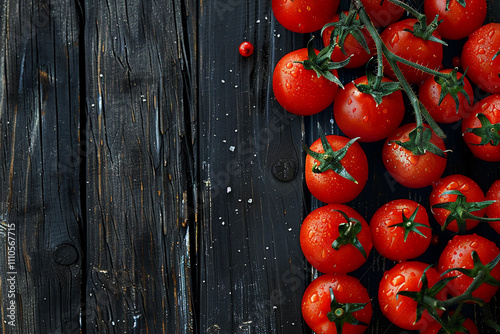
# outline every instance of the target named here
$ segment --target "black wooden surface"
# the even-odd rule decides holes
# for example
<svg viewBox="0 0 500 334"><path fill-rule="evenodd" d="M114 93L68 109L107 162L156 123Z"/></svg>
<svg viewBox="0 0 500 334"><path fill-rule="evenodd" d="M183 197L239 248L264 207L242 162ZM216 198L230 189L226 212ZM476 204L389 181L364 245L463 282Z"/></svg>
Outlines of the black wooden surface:
<svg viewBox="0 0 500 334"><path fill-rule="evenodd" d="M270 1L216 0L212 1L88 0L83 1L53 0L19 1L0 0L0 228L0 284L2 333L283 333L310 333L300 314L301 296L309 281L318 274L304 261L298 238L301 222L307 213L322 204L313 199L304 187L302 142L310 143L317 138L317 121L329 133L341 133L332 121L331 110L306 118L290 115L274 100L270 78L275 64L285 53L304 46L310 36L287 32L273 17ZM398 197L410 198L427 206L429 189L409 190L391 181L380 160L381 143L362 144L370 162L370 178L361 196L349 204L368 219L381 204ZM484 190L500 176L499 164L475 160L464 146L456 124L445 126L447 147L452 149L446 174L461 172L477 180ZM406 333L385 321L375 301L378 282L384 270L393 265L373 252L367 264L354 273L371 291L375 313L368 333ZM256 52L247 59L238 54L238 45L246 39L254 44ZM421 257L425 261L442 248L450 234L440 233L441 241ZM495 0L490 0L489 20L498 22L500 7ZM451 42L445 63L450 67L451 56L464 41ZM347 83L361 71L342 71L342 80ZM10 304L14 303L15 327L9 325ZM499 320L499 295L493 301L492 310ZM488 226L483 225L474 231L483 234L494 234ZM9 261L9 246L13 239L15 261ZM481 334L489 332L478 318ZM473 308L468 309L470 316L479 317Z"/></svg>

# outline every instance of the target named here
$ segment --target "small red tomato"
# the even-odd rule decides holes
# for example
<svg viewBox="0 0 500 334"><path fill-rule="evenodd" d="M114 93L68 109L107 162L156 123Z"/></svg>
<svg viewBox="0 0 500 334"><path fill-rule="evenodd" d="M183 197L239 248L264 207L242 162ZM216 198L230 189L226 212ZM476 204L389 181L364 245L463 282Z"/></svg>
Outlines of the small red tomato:
<svg viewBox="0 0 500 334"><path fill-rule="evenodd" d="M500 161L500 94L495 94L486 97L475 104L470 114L462 120L462 125L463 139L475 157L485 161L494 162Z"/></svg>
<svg viewBox="0 0 500 334"><path fill-rule="evenodd" d="M441 85L436 82L434 77L430 77L424 81L419 88L419 99L436 122L445 123L453 123L467 116L472 108L472 104L474 103L474 93L471 85L468 80L464 77L464 89L469 98L470 104L462 93L457 94L459 104L458 111L457 109L455 101L452 96L446 95L439 105L441 93ZM439 71L442 73L448 73L452 72L451 68ZM463 76L461 73L457 73L457 79Z"/></svg>
<svg viewBox="0 0 500 334"><path fill-rule="evenodd" d="M486 194L486 200L493 200L497 202L489 205L486 209L486 215L490 218L498 218L499 220L495 222L489 222L490 226L498 233L500 234L500 180L496 180L489 188Z"/></svg>
<svg viewBox="0 0 500 334"><path fill-rule="evenodd" d="M446 226L447 229L456 232L460 231L459 224L462 225L462 231L469 230L478 225L479 221L472 219L464 219L459 217L460 211L467 210L467 206L471 203L481 202L485 201L485 196L481 188L475 181L468 177L460 174L453 174L445 177L433 184L433 188L430 194L429 202L435 219L441 226L445 226L447 218L451 215L455 219ZM458 194L444 194L450 191L458 191L465 197L466 202L458 208L451 210L443 208L437 208L433 206L450 203L451 207L456 206ZM483 217L485 213L485 209L481 209L469 213L479 217Z"/></svg>
<svg viewBox="0 0 500 334"><path fill-rule="evenodd" d="M272 0L272 10L274 15L279 23L288 30L298 33L310 33L318 30L322 28L334 14L337 10L339 6L340 0Z"/></svg>
<svg viewBox="0 0 500 334"><path fill-rule="evenodd" d="M417 302L407 296L397 294L402 291L408 291L417 292L421 290L422 286L422 276L425 272L429 289L440 280L438 272L427 264L419 261L405 261L397 264L392 268L385 272L379 286L378 297L380 307L384 315L395 325L408 330L422 330L436 321L431 316L427 310L424 311L420 320L415 322L417 314ZM437 293L436 298L440 300L446 300L447 289L445 288ZM443 314L442 310L438 310L438 313Z"/></svg>
<svg viewBox="0 0 500 334"><path fill-rule="evenodd" d="M303 317L308 326L316 333L331 334L337 334L336 323L329 320L328 314L334 313L343 316L352 316L359 321L368 325L372 317L372 307L371 300L366 288L361 284L357 278L343 274L326 274L320 276L311 282L305 291L302 298L301 309ZM343 325L343 333L356 334L362 334L367 330L367 325L355 325L345 322ZM331 297L332 293L334 297L334 303Z"/></svg>
<svg viewBox="0 0 500 334"><path fill-rule="evenodd" d="M239 47L239 53L244 57L248 57L252 55L254 50L253 44L247 41L245 41L241 43Z"/></svg>
<svg viewBox="0 0 500 334"><path fill-rule="evenodd" d="M367 84L368 80L365 75L348 84L341 90L338 93L333 106L334 114L334 119L341 130L347 137L354 138L359 137L361 142L372 142L384 139L392 133L400 124L404 117L405 109L402 92L396 91L389 95L382 97L382 102L377 105L375 99L369 94L362 93L355 85ZM389 79L384 78L382 82L389 82Z"/></svg>
<svg viewBox="0 0 500 334"><path fill-rule="evenodd" d="M300 235L300 243L303 254L311 265L319 271L323 273L348 273L357 269L366 262L368 256L373 246L370 229L366 221L360 214L350 207L342 204L331 204L316 209L307 215L301 226Z"/></svg>
<svg viewBox="0 0 500 334"><path fill-rule="evenodd" d="M441 274L450 269L455 268L472 269L474 266L472 252L475 251L483 265L490 263L494 258L500 254L500 250L495 243L483 237L476 234L470 235L456 235L448 243L442 252L439 259L438 266L438 271ZM449 293L454 296L462 295L467 289L472 282L473 278L454 270L442 276L443 277L458 276L448 283ZM499 287L484 283L472 292L472 296L479 298L488 303L498 290ZM498 264L490 271L490 275L497 280L500 280L500 264Z"/></svg>
<svg viewBox="0 0 500 334"><path fill-rule="evenodd" d="M407 199L398 199L389 202L378 209L372 217L370 221L370 226L374 245L377 251L383 256L391 260L397 261L401 261L415 258L423 254L427 249L431 241L432 231L430 227L427 212L425 208L414 201Z"/></svg>

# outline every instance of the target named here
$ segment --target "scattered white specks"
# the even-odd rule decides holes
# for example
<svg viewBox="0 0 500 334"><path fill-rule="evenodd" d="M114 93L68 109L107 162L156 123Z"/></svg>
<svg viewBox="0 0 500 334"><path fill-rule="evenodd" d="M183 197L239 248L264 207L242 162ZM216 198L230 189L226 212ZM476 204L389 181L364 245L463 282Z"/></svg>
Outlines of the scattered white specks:
<svg viewBox="0 0 500 334"><path fill-rule="evenodd" d="M273 307L273 309L277 309L278 308L275 304Z"/></svg>
<svg viewBox="0 0 500 334"><path fill-rule="evenodd" d="M233 86L236 88L238 88L238 85Z"/></svg>
<svg viewBox="0 0 500 334"><path fill-rule="evenodd" d="M247 199L249 200L246 202L251 203L253 202L253 199L249 198L251 199Z"/></svg>
<svg viewBox="0 0 500 334"><path fill-rule="evenodd" d="M332 119L334 118L330 119L330 122L333 126L334 122L334 119Z"/></svg>
<svg viewBox="0 0 500 334"><path fill-rule="evenodd" d="M256 23L258 24L262 21L259 20L257 20Z"/></svg>
<svg viewBox="0 0 500 334"><path fill-rule="evenodd" d="M289 228L288 231L292 231L292 228Z"/></svg>
<svg viewBox="0 0 500 334"><path fill-rule="evenodd" d="M224 84L225 82L224 78L223 80L222 78L221 83Z"/></svg>
<svg viewBox="0 0 500 334"><path fill-rule="evenodd" d="M281 38L279 37L282 35L278 34L276 36L277 38Z"/></svg>
<svg viewBox="0 0 500 334"><path fill-rule="evenodd" d="M232 191L231 187L227 187L227 190L226 188L227 193L230 193Z"/></svg>
<svg viewBox="0 0 500 334"><path fill-rule="evenodd" d="M230 151L234 152L235 150L235 146L230 146L229 149Z"/></svg>

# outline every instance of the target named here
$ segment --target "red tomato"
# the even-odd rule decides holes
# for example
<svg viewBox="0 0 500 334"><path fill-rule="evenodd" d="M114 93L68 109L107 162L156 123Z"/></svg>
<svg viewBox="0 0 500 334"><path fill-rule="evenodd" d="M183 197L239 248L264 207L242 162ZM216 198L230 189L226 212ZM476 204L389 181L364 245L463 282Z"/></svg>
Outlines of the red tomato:
<svg viewBox="0 0 500 334"><path fill-rule="evenodd" d="M490 218L499 218L499 221L495 222L489 222L490 226L498 233L500 234L500 180L496 180L489 188L486 194L486 200L495 200L496 202L490 205L486 209L486 215Z"/></svg>
<svg viewBox="0 0 500 334"><path fill-rule="evenodd" d="M273 90L276 98L284 109L294 114L303 116L315 114L325 109L332 104L335 97L339 89L337 85L322 76L319 77L314 70L306 70L301 63L294 63L297 61L303 61L308 59L308 50L304 48L289 53L279 60L274 70L273 77ZM332 69L332 73L337 77L337 71Z"/></svg>
<svg viewBox="0 0 500 334"><path fill-rule="evenodd" d="M346 155L341 159L340 163L345 169L357 182L356 183L340 175L333 170L329 169L320 173L314 171L316 166L321 164L308 154L305 161L305 179L307 187L313 196L319 200L326 203L345 203L351 201L360 194L364 187L368 178L368 164L366 156L360 145L355 141L348 149ZM350 141L346 137L335 135L326 136L328 142L334 151L340 150ZM320 153L325 152L320 139L318 139L310 146L310 150Z"/></svg>
<svg viewBox="0 0 500 334"><path fill-rule="evenodd" d="M337 10L339 6L340 0L272 0L272 10L274 15L280 24L287 29L299 33L308 33L313 32L322 28L334 14Z"/></svg>
<svg viewBox="0 0 500 334"><path fill-rule="evenodd" d="M393 132L400 124L403 119L405 111L405 107L401 91L397 91L389 95L384 96L381 103L377 105L374 99L371 95L360 92L355 86L359 84L366 84L368 81L365 75L348 84L338 93L333 106L335 121L344 134L351 138L360 137L359 141L366 142L371 142L381 140L385 138ZM389 80L384 78L383 82L388 82Z"/></svg>
<svg viewBox="0 0 500 334"><path fill-rule="evenodd" d="M470 235L456 235L447 244L440 256L438 264L438 271L441 273L453 268L458 268L471 269L474 267L472 253L474 250L478 254L480 261L485 265L492 261L500 252L495 243L479 235L474 234ZM451 295L456 296L463 294L474 279L458 271L451 271L442 277L458 276L447 284ZM486 283L485 282L472 293L473 297L477 297L488 303L498 290L498 288ZM490 271L491 276L497 280L500 280L500 263Z"/></svg>
<svg viewBox="0 0 500 334"><path fill-rule="evenodd" d="M374 246L381 255L391 260L400 261L416 258L425 252L430 244L432 235L432 231L430 227L427 212L425 208L414 201L407 199L399 199L388 202L378 209L372 217L370 223ZM398 224L402 224L402 226L393 226ZM405 218L403 222L403 214Z"/></svg>
<svg viewBox="0 0 500 334"><path fill-rule="evenodd" d="M475 156L479 159L492 162L496 162L500 161L500 95L497 94L488 96L475 104L469 116L462 121L462 129L464 141ZM482 125L481 118L486 119L488 124ZM477 116L482 113L485 117ZM482 133L480 132L479 128L483 129Z"/></svg>
<svg viewBox="0 0 500 334"><path fill-rule="evenodd" d="M500 23L489 23L479 28L472 33L462 49L461 60L463 68L467 70L466 74L468 78L480 88L485 91L492 94L500 93L500 55L493 60L494 56L500 49Z"/></svg>
<svg viewBox="0 0 500 334"><path fill-rule="evenodd" d="M389 173L396 181L404 186L411 188L420 188L428 186L442 175L446 167L446 159L430 152L420 155L416 155L396 143L390 142L396 140L403 142L409 141L409 133L417 126L413 123L409 123L399 128L389 136L382 150L383 163ZM432 134L430 142L444 151L445 147L443 140L433 133Z"/></svg>
<svg viewBox="0 0 500 334"><path fill-rule="evenodd" d="M347 273L355 270L365 263L368 256L373 246L371 236L370 228L364 218L357 212L353 209L343 204L331 204L316 209L307 215L302 224L300 234L300 245L305 257L312 266L322 273ZM334 241L340 242L349 238L356 239L354 243L343 243L337 250L332 247ZM359 223L355 222L349 223L340 211L343 212L350 218L356 219ZM364 255L355 245L357 241L364 251ZM356 228L353 224L359 224ZM344 231L341 236L340 231Z"/></svg>
<svg viewBox="0 0 500 334"><path fill-rule="evenodd" d="M348 68L356 68L365 65L372 56L372 54L367 52L359 42L350 34L345 38L344 45L344 50L346 54L342 52L340 47L336 45L331 57L332 61L339 62L345 60L351 56L349 63L343 67ZM373 40L365 27L360 31L362 31L368 46L369 50L375 50L375 45L374 40ZM329 27L324 30L322 35L323 41L325 47L330 44L330 40L334 27ZM339 22L339 14L335 14L328 22ZM344 12L347 17L348 12ZM340 40L337 36L337 42Z"/></svg>
<svg viewBox="0 0 500 334"><path fill-rule="evenodd" d="M429 201L433 215L437 222L442 226L444 225L449 215L455 213L443 208L433 208L433 206L440 203L455 202L457 201L457 195L451 194L447 194L443 195L444 192L455 190L460 191L465 197L468 203L480 202L485 201L485 196L481 188L475 181L468 177L460 174L453 174L445 177L433 184L433 188L431 192ZM465 229L469 230L476 226L480 222L472 219L465 219L466 224ZM445 228L458 233L459 229L456 219ZM476 216L483 217L485 213L485 209L470 212Z"/></svg>
<svg viewBox="0 0 500 334"><path fill-rule="evenodd" d="M380 35L383 41L389 50L402 58L436 70L440 68L443 57L443 48L442 44L433 41L425 40L419 37L414 36L411 32L405 30L413 31L414 24L418 22L416 19L406 19L392 24L385 29ZM404 76L409 83L420 83L431 75L424 72L408 66L398 63L401 70ZM384 57L384 74L392 79L396 79L393 71ZM433 36L440 38L438 33L434 31Z"/></svg>
<svg viewBox="0 0 500 334"><path fill-rule="evenodd" d="M370 17L375 27L386 27L391 24L397 21L402 17L404 13L404 9L387 1L373 0L361 0L362 3L367 13Z"/></svg>
<svg viewBox="0 0 500 334"><path fill-rule="evenodd" d="M469 97L470 104L462 93L457 94L459 105L458 112L457 110L455 101L451 95L446 95L439 105L441 90L441 85L437 83L433 77L430 77L424 81L419 88L419 98L422 103L436 122L445 123L452 123L461 119L469 114L474 102L474 93L471 85L468 80L464 76L464 88L466 93ZM451 68L439 71L442 73L451 73ZM461 78L463 74L457 72L457 78Z"/></svg>
<svg viewBox="0 0 500 334"><path fill-rule="evenodd" d="M417 261L407 261L398 263L392 268L385 272L379 286L378 295L378 299L380 307L384 315L394 324L399 327L409 330L420 330L425 328L436 321L430 315L426 309L423 313L422 317L419 321L415 323L417 312L417 302L409 297L396 294L401 291L411 291L416 292L421 290L422 286L421 278L424 272L429 265L425 263ZM425 272L429 288L438 282L440 278L438 272L431 267ZM435 296L440 300L445 300L447 292L445 287Z"/></svg>
<svg viewBox="0 0 500 334"><path fill-rule="evenodd" d="M479 334L477 327L471 319L467 318L468 319L464 319L461 325L466 328L469 332L469 334ZM420 334L438 334L440 329L443 327L438 323L436 322L429 327L421 331L420 330ZM459 334L464 332L463 331L455 331L455 334Z"/></svg>
<svg viewBox="0 0 500 334"><path fill-rule="evenodd" d="M332 290L336 301L341 304L352 303L359 304L367 304L363 308L352 313L357 320L366 324L370 323L372 315L372 304L366 288L360 283L358 279L344 274L327 274L318 277L307 287L303 295L301 308L304 319L307 324L315 333L322 334L337 334L335 323L328 319L327 314L336 310L331 308L331 302L330 287ZM356 334L363 334L366 330L368 326L345 323L343 326L343 333Z"/></svg>
<svg viewBox="0 0 500 334"><path fill-rule="evenodd" d="M253 44L247 41L245 41L241 43L239 47L239 53L244 57L248 57L253 54L254 49Z"/></svg>
<svg viewBox="0 0 500 334"><path fill-rule="evenodd" d="M438 19L442 20L437 29L438 33L444 38L455 40L465 38L482 25L487 15L487 5L486 0L467 0L465 8L456 0L450 0L448 9L446 9L446 4L447 0L425 0L424 5L424 10L429 25L435 17L439 15Z"/></svg>

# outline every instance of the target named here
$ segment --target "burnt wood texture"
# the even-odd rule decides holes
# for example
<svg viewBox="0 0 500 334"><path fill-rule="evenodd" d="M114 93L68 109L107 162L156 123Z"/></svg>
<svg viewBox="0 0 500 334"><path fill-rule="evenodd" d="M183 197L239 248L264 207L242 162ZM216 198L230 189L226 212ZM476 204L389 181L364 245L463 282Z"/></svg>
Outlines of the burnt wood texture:
<svg viewBox="0 0 500 334"><path fill-rule="evenodd" d="M2 333L203 333L218 334L247 333L311 333L300 315L302 292L318 273L310 267L300 251L299 237L300 225L305 215L322 204L310 196L304 184L302 143L311 144L318 136L317 123L329 134L342 134L333 121L331 110L305 118L286 113L273 97L271 77L275 65L286 53L305 46L312 34L295 34L283 28L274 18L270 1L216 0L212 1L92 0L44 0L26 1L0 0L0 312ZM370 177L362 194L349 204L368 220L379 206L398 197L410 198L428 207L429 189L409 190L393 182L380 161L382 142L362 144L370 162ZM500 176L499 164L475 160L463 143L456 124L444 126L448 148L453 151L445 174L464 173L477 181L484 190ZM376 303L377 286L383 272L394 264L372 251L368 263L353 273L367 287L373 299L374 316L367 333L407 333L386 321ZM436 231L441 240L421 257L426 261L443 248L450 233ZM252 56L245 58L238 53L238 45L247 39L256 47ZM490 0L488 21L500 22L500 7L496 0ZM477 320L481 333L493 333L478 318L480 314L471 306L464 311ZM363 73L364 69L341 71L341 80L346 83ZM464 41L451 42L445 67L450 66L452 51L460 48ZM500 301L497 293L490 308L498 322ZM476 233L495 235L488 225L478 226ZM342 1L341 8L348 9L348 1ZM409 110L406 121L413 120Z"/></svg>

